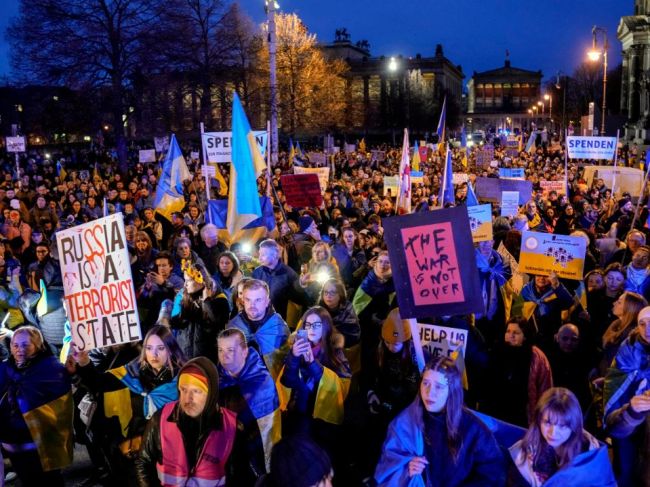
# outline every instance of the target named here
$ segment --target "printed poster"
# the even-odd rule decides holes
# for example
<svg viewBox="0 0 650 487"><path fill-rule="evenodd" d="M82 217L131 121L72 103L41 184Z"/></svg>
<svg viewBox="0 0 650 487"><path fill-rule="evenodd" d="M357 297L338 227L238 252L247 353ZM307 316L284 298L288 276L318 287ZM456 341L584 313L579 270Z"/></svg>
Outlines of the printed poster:
<svg viewBox="0 0 650 487"><path fill-rule="evenodd" d="M405 319L412 318L472 313L480 311L483 306L479 284L473 243L470 228L467 207L462 206L433 211L403 215L385 219L384 224L384 237L388 248L401 316Z"/></svg>
<svg viewBox="0 0 650 487"><path fill-rule="evenodd" d="M492 217L492 207L490 203L467 207L469 222L473 240L474 243L492 240L493 236Z"/></svg>
<svg viewBox="0 0 650 487"><path fill-rule="evenodd" d="M519 191L502 191L501 202L501 216L509 217L513 217L517 215L519 210Z"/></svg>
<svg viewBox="0 0 650 487"><path fill-rule="evenodd" d="M122 213L118 213L56 233L60 265L63 278L65 306L72 333L72 340L79 350L87 350L141 340L142 338L125 232Z"/></svg>
<svg viewBox="0 0 650 487"><path fill-rule="evenodd" d="M586 242L584 238L527 231L523 231L519 265L519 271L536 275L548 275L553 271L561 278L583 280L583 271L586 249Z"/></svg>
<svg viewBox="0 0 650 487"><path fill-rule="evenodd" d="M398 176L384 176L383 181L384 179L383 194L384 196L388 196L388 192L390 189L390 196L395 197L398 195L399 187L399 180Z"/></svg>

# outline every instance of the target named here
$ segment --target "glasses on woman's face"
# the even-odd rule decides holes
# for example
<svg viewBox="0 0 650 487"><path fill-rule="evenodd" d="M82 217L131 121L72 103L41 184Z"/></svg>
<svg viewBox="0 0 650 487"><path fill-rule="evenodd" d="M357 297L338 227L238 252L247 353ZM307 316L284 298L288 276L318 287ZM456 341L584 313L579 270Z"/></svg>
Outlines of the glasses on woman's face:
<svg viewBox="0 0 650 487"><path fill-rule="evenodd" d="M314 323L305 322L303 326L304 329L307 330L311 329L318 330L322 328L322 322L312 322Z"/></svg>
<svg viewBox="0 0 650 487"><path fill-rule="evenodd" d="M339 294L338 293L337 290L323 290L323 295L331 296L335 296Z"/></svg>

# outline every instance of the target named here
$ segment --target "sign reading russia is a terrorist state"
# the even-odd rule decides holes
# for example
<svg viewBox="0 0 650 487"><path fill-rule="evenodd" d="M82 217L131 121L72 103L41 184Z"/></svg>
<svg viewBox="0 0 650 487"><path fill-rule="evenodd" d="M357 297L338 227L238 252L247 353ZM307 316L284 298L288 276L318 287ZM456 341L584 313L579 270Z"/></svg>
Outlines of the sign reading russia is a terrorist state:
<svg viewBox="0 0 650 487"><path fill-rule="evenodd" d="M63 277L66 309L72 332L73 342L79 350L88 350L142 339L137 308L122 213L119 213L62 231L57 233L57 243L61 269Z"/></svg>

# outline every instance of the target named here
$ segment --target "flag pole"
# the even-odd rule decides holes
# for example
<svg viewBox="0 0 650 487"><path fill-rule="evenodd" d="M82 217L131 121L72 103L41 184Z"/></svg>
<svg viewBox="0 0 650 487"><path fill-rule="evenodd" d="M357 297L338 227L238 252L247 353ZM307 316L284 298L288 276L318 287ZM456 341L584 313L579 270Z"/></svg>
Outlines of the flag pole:
<svg viewBox="0 0 650 487"><path fill-rule="evenodd" d="M648 178L650 171L645 171L645 175L641 193L637 202L636 208L630 229L634 229L636 221L639 215L639 210L641 202L645 195L647 186ZM613 192L612 195L613 198Z"/></svg>
<svg viewBox="0 0 650 487"><path fill-rule="evenodd" d="M204 123L202 122L200 123L201 147L201 155L203 159L203 167L204 175L206 182L206 199L205 218L207 223L212 223L210 216L209 208L210 194L210 179L208 170L208 166L207 151L204 142ZM215 166L215 171L218 170Z"/></svg>
<svg viewBox="0 0 650 487"><path fill-rule="evenodd" d="M570 197L570 193L568 183L568 149L566 145L566 140L567 132L565 128L564 138L565 144L564 170L565 172L565 189L567 198L567 202L568 201Z"/></svg>
<svg viewBox="0 0 650 487"><path fill-rule="evenodd" d="M448 151L449 153L449 149L448 144L446 144L446 148L443 165L443 170L442 174L443 178L442 185L442 189L440 201L438 202L439 206L439 208L443 208L444 206L444 197L446 189L447 173L446 175L447 169L447 161L449 156Z"/></svg>
<svg viewBox="0 0 650 487"><path fill-rule="evenodd" d="M268 133L267 140L266 158L267 166L267 197L271 198L272 189L271 168L271 151L269 147L268 141L270 140L271 128L271 122L267 120L267 135Z"/></svg>

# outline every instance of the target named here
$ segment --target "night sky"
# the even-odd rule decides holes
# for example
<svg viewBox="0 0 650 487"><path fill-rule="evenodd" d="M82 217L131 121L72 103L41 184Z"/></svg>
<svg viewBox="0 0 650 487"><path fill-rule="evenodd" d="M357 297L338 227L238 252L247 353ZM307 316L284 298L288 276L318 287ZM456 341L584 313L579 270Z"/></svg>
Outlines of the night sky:
<svg viewBox="0 0 650 487"><path fill-rule="evenodd" d="M452 62L462 65L467 82L473 71L481 71L502 66L508 48L513 66L535 70L542 69L545 79L552 78L559 69L569 75L585 57L585 51L591 46L591 27L596 24L606 28L610 44L610 67L619 63L621 46L616 37L616 29L621 16L633 14L634 0L540 0L536 2L517 0L484 1L480 0L279 0L282 11L297 13L321 42L332 42L336 28L346 27L354 42L366 38L370 43L372 56L415 55L432 56L438 43L443 44L445 54ZM257 23L264 20L263 0L239 0L243 8ZM1 0L0 29L4 35L8 17L17 13L19 0ZM7 44L0 38L0 77L9 74Z"/></svg>

